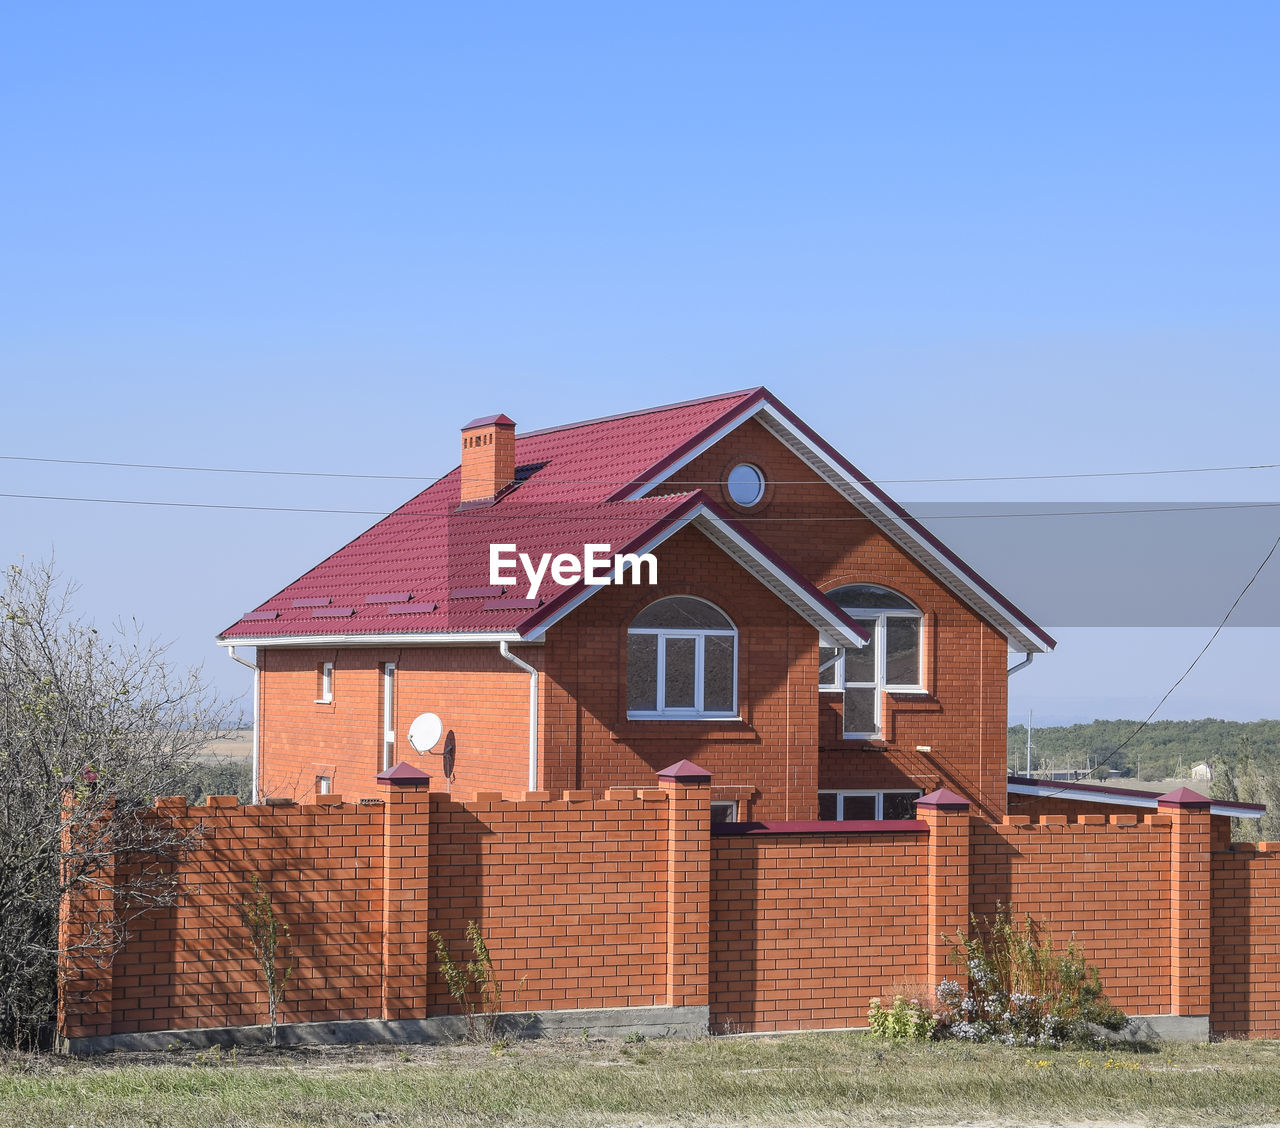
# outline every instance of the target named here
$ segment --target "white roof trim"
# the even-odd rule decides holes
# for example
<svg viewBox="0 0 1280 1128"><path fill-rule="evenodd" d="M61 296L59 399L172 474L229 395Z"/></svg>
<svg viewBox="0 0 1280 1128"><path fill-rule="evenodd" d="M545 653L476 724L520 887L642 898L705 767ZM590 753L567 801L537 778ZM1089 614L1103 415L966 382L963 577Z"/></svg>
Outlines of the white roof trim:
<svg viewBox="0 0 1280 1128"><path fill-rule="evenodd" d="M691 524L811 624L822 636L837 639L836 645L855 647L866 645L866 641L853 632L850 624L833 617L827 609L773 562L761 554L744 538L700 504L683 518L678 519L635 551L636 556L651 552L677 532ZM586 587L526 637L530 641L542 641L548 629L568 615L600 589L596 587Z"/></svg>
<svg viewBox="0 0 1280 1128"><path fill-rule="evenodd" d="M1066 783L1046 781L1042 784L1008 783L1007 788L1008 793L1040 797L1064 798L1097 803L1158 810L1158 798L1137 792L1131 797L1084 788L1076 788ZM1263 811L1238 810L1237 805L1211 802L1210 809L1212 814L1240 818L1261 818Z"/></svg>
<svg viewBox="0 0 1280 1128"><path fill-rule="evenodd" d="M887 535L973 609L998 627L1015 648L1024 653L1039 653L1052 649L1052 641L1027 622L1017 620L958 571L899 517L890 511L855 478L826 458L766 399L753 409L718 429L715 434L658 476L645 482L627 495L626 501L647 496L655 487L749 419L758 417L764 426Z"/></svg>
<svg viewBox="0 0 1280 1128"><path fill-rule="evenodd" d="M240 637L228 638L221 636L216 639L218 646L273 647L299 647L318 646L369 647L435 645L486 644L501 642L517 643L529 641L515 632L459 632L376 634L344 634Z"/></svg>

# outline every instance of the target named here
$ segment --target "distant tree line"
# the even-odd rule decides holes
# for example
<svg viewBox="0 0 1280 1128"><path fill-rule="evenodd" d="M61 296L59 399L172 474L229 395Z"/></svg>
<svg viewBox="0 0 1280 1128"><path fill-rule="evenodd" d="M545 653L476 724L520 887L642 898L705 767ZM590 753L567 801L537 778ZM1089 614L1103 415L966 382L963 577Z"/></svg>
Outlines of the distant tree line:
<svg viewBox="0 0 1280 1128"><path fill-rule="evenodd" d="M1123 747L1119 747L1140 724L1135 720L1098 720L1090 723L1032 729L1033 769L1038 772L1047 767L1082 768L1095 764L1094 778L1105 778L1113 769L1121 776L1155 780L1189 776L1193 766L1203 762L1213 767L1213 779L1208 789L1212 798L1265 804L1269 811L1261 820L1236 820L1232 836L1241 841L1280 841L1280 720L1241 722L1207 718L1193 721L1154 721ZM1023 773L1026 765L1027 727L1019 723L1008 729L1008 757L1010 772Z"/></svg>

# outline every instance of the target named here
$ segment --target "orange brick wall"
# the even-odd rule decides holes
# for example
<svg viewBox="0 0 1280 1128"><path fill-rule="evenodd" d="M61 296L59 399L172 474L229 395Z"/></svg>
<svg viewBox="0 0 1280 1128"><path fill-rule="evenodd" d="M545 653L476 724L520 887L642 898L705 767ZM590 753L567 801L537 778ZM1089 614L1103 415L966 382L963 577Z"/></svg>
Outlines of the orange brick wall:
<svg viewBox="0 0 1280 1128"><path fill-rule="evenodd" d="M887 695L882 707L884 740L875 742L844 740L841 694L822 693L819 706L820 784L821 788L868 788L918 786L926 792L944 785L970 798L987 817L997 819L1004 814L1007 726L1007 646L1004 637L909 557L868 520L858 520L851 505L759 423L751 419L681 470L658 493L701 487L716 504L741 517L749 531L824 592L849 583L878 583L902 593L926 613L923 631L926 696ZM743 460L759 466L769 483L764 501L749 511L739 509L720 485L732 467ZM931 748L930 753L916 753L918 745Z"/></svg>
<svg viewBox="0 0 1280 1128"><path fill-rule="evenodd" d="M468 920L478 920L499 971L508 1010L654 1005L664 1002L668 805L662 791L612 791L613 798L523 802L485 800L459 805L433 795L430 892L432 927L441 931L455 955L465 951L464 931ZM436 975L429 1005L436 1014L454 1009L444 984Z"/></svg>
<svg viewBox="0 0 1280 1128"><path fill-rule="evenodd" d="M285 958L296 965L279 1017L283 1022L405 1017L457 1012L438 967L429 932L440 930L456 958L467 957L466 923L478 922L499 972L506 1010L662 1005L688 972L668 965L668 949L685 955L704 943L705 923L685 920L689 881L705 883L705 846L709 831L708 788L612 790L601 800L576 791L555 800L539 792L515 802L485 793L465 805L440 792L383 785L383 801L299 806L187 806L180 800L161 800L151 818L172 818L180 828L204 827L202 845L181 866L177 903L134 923L129 941L107 970L82 967L62 995L62 1032L71 1037L156 1030L253 1024L266 1020L266 998L238 911L257 874L290 932ZM689 825L696 829L690 856Z"/></svg>
<svg viewBox="0 0 1280 1128"><path fill-rule="evenodd" d="M261 684L259 708L260 795L311 800L317 775L330 775L333 791L352 799L377 797L382 748L382 664L396 662L395 684L396 742L394 761L409 760L432 776L437 786L463 795L486 789L524 791L528 783L528 675L499 656L496 645L483 647L350 648L346 649L264 649L259 652ZM410 747L406 734L413 719L426 710L440 715L446 734L435 752L421 756ZM320 665L327 660L335 663L332 704L317 704ZM446 761L439 753L451 735L454 747L451 779L444 776ZM540 647L516 648L525 661L538 665Z"/></svg>
<svg viewBox="0 0 1280 1128"><path fill-rule="evenodd" d="M1062 816L1049 816L1033 821L1020 815L998 825L976 820L972 827L971 910L980 917L993 917L999 904L1006 905L1017 919L1028 913L1048 926L1058 944L1075 940L1089 961L1098 965L1106 991L1116 1004L1135 1013L1165 1013L1168 1009L1170 982L1170 818L1166 815L1085 815L1070 823Z"/></svg>
<svg viewBox="0 0 1280 1128"><path fill-rule="evenodd" d="M1235 844L1229 847L1220 833L1212 856L1211 993L1211 1025L1215 1033L1224 1037L1280 1038L1280 844Z"/></svg>
<svg viewBox="0 0 1280 1128"><path fill-rule="evenodd" d="M182 866L182 896L174 907L157 912L134 928L136 935L113 963L110 1019L104 1013L84 1024L97 1034L263 1022L267 999L236 907L252 894L252 876L257 874L291 931L290 950L296 965L280 1018L284 1021L323 1021L366 1017L377 1010L382 815L379 808L347 805L340 810L311 806L287 808L177 807L176 824L188 830L198 823L204 826L203 845Z"/></svg>
<svg viewBox="0 0 1280 1128"><path fill-rule="evenodd" d="M281 1014L283 1022L423 1017L455 1011L436 964L430 933L438 928L461 957L467 920L481 924L510 1010L706 1004L714 1030L760 1030L862 1026L870 998L932 985L956 972L948 962L949 937L973 914L990 917L1001 904L1044 923L1060 945L1073 940L1100 971L1110 998L1131 1014L1209 1015L1217 1035L1280 1036L1280 845L1230 846L1226 821L1189 808L1149 815L1010 817L995 825L945 798L922 805L920 822L884 831L819 830L811 824L762 833L710 834L709 787L664 781L661 787L530 795L516 801L484 793L464 803L426 787L382 784L381 802L239 808L162 799L149 817L205 828L202 845L181 864L178 902L134 925L127 946L106 967L69 957L61 994L60 1029L68 1037L258 1023L266 1015L264 992L236 909L258 874L290 931L288 958L297 965ZM109 897L66 905L62 934L79 935L85 920L109 911Z"/></svg>
<svg viewBox="0 0 1280 1128"><path fill-rule="evenodd" d="M925 880L925 834L900 832L889 834L805 834L774 837L747 835L714 838L711 859L710 1004L712 1030L719 1032L864 1026L870 999L922 978L925 936L924 907L918 893Z"/></svg>
<svg viewBox="0 0 1280 1128"><path fill-rule="evenodd" d="M580 787L597 792L610 785L636 786L652 780L654 771L687 758L711 772L717 787L741 787L748 798L740 817L756 819L803 819L817 817L817 635L813 628L696 530L686 529L673 536L657 550L659 585L605 587L547 634L544 658L547 681L542 740L545 788ZM719 606L738 628L738 721L626 720L626 631L638 611L656 598L671 594L692 594Z"/></svg>

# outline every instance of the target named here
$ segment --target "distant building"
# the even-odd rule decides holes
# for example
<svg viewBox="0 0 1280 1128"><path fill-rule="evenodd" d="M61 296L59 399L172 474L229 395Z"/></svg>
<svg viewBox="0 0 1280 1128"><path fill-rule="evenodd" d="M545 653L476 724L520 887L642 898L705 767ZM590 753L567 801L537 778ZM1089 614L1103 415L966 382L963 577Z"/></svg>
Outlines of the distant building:
<svg viewBox="0 0 1280 1128"><path fill-rule="evenodd" d="M1202 762L1195 765L1191 770L1191 779L1199 781L1211 781L1213 778L1213 768L1211 764L1207 762Z"/></svg>

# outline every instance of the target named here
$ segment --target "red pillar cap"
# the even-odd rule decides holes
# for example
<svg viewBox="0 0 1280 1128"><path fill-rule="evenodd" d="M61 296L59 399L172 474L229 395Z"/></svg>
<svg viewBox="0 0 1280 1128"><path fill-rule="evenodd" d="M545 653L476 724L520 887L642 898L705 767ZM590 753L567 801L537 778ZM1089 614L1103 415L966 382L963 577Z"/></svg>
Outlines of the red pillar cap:
<svg viewBox="0 0 1280 1128"><path fill-rule="evenodd" d="M970 808L970 801L944 787L921 797L916 802L916 807L946 811L960 811L967 812Z"/></svg>
<svg viewBox="0 0 1280 1128"><path fill-rule="evenodd" d="M1211 800L1197 792L1184 786L1158 797L1158 808L1187 809L1208 809L1211 805Z"/></svg>
<svg viewBox="0 0 1280 1128"><path fill-rule="evenodd" d="M684 783L709 783L712 777L710 773L687 759L683 759L656 773L659 779L668 780Z"/></svg>
<svg viewBox="0 0 1280 1128"><path fill-rule="evenodd" d="M378 774L377 778L379 782L402 786L428 786L430 777L424 772L402 760L393 767Z"/></svg>

